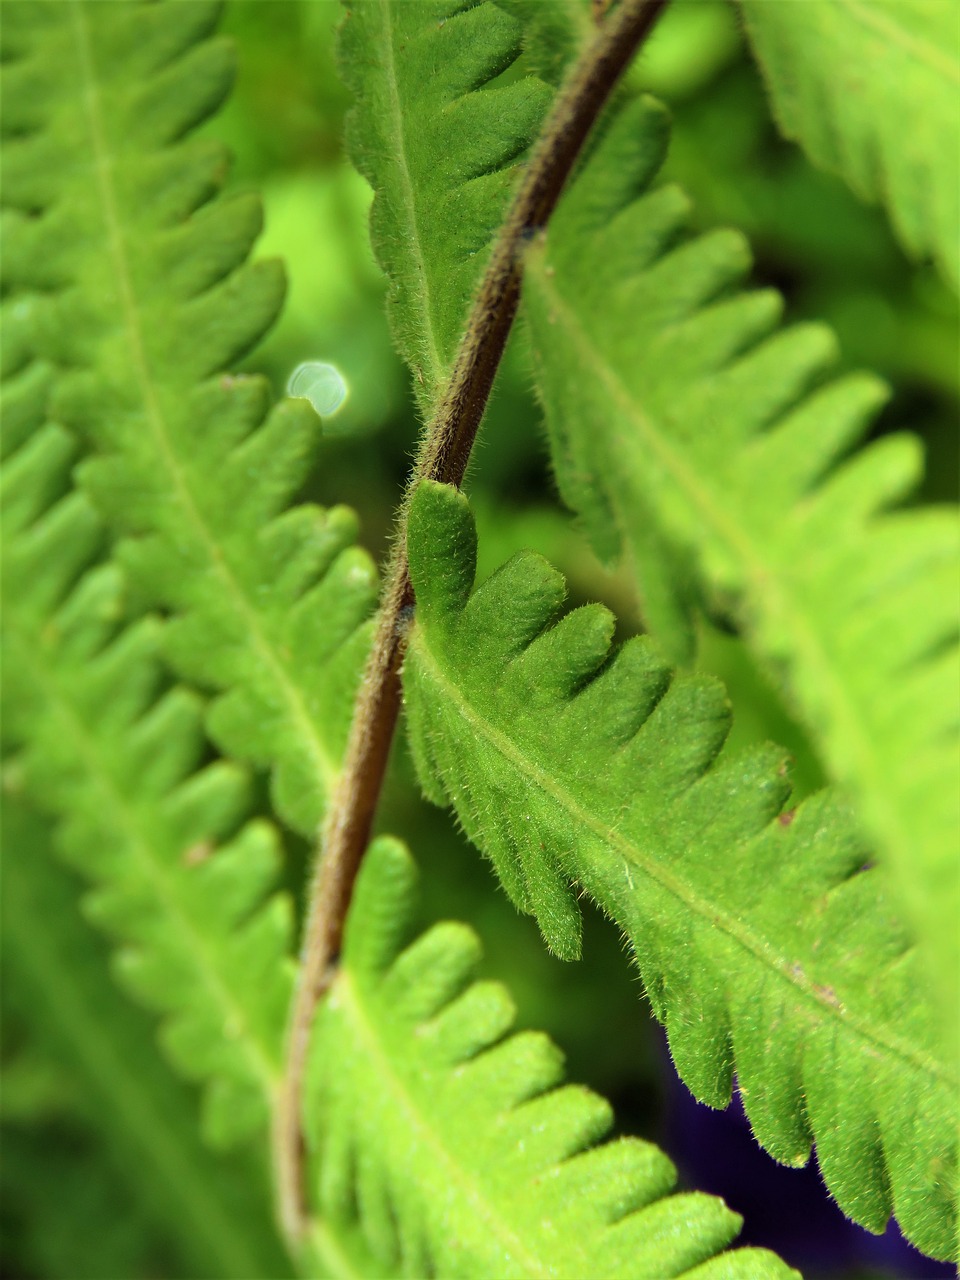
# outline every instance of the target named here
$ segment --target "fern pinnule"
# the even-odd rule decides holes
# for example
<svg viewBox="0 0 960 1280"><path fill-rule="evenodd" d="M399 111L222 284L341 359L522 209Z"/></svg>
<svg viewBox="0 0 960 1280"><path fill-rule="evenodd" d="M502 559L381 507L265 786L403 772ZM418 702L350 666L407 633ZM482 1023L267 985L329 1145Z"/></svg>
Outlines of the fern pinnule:
<svg viewBox="0 0 960 1280"><path fill-rule="evenodd" d="M381 4L349 3L340 38L340 65L345 80L356 96L347 128L351 157L376 192L370 221L372 244L389 282L388 312L397 346L415 375L413 385L424 419L428 421L448 379L458 344L495 235L503 221L518 168L515 162L534 138L549 101L547 86L528 76L504 85L491 84L520 57L523 26L490 1L474 5L461 0L386 0Z"/></svg>
<svg viewBox="0 0 960 1280"><path fill-rule="evenodd" d="M848 810L835 795L824 793L787 812L787 761L770 745L733 757L722 750L731 715L722 687L703 677L675 676L645 637L610 651L614 619L600 606L582 607L556 622L565 589L560 575L532 553L518 556L474 591L475 535L465 498L450 487L424 484L413 498L409 561L418 604L403 675L412 750L428 797L453 806L467 833L491 859L517 907L533 914L552 949L571 958L579 951L579 910L571 884L590 895L628 937L655 1013L665 1024L677 1071L700 1100L719 1108L729 1103L734 1073L756 1136L778 1160L804 1165L814 1141L824 1178L846 1213L878 1232L893 1211L908 1237L936 1256L952 1255L956 1204L956 1075L943 1048L921 965L896 918L888 879L880 869L863 870L869 856Z"/></svg>
<svg viewBox="0 0 960 1280"><path fill-rule="evenodd" d="M559 208L545 241L528 253L526 302L559 483L602 555L626 554L638 578L646 622L674 658L690 658L696 605L733 616L751 650L822 745L827 771L852 792L874 846L896 879L907 924L923 947L949 1042L957 1044L960 884L956 861L958 737L956 577L960 542L955 516L942 508L890 511L913 488L920 470L919 444L907 435L885 438L847 458L885 394L879 380L859 373L823 382L836 345L830 332L813 324L777 331L782 300L771 291L739 292L750 254L733 231L685 239L686 200L673 188L650 188L666 146L665 115L655 103L640 101L625 109Z"/></svg>
<svg viewBox="0 0 960 1280"><path fill-rule="evenodd" d="M217 6L165 3L117 8L79 3L42 14L17 10L17 59L5 71L5 97L32 119L31 133L10 130L3 149L11 173L3 191L11 233L4 259L7 288L20 305L24 344L55 371L51 414L78 436L91 455L76 474L114 534L126 536L117 553L136 598L175 611L163 643L180 674L216 693L208 724L216 743L231 757L271 769L279 816L306 835L316 832L338 773L350 708L368 639L361 625L372 609L376 587L373 564L353 543L356 524L350 511L289 505L311 471L319 442L320 420L301 402L272 407L264 381L222 372L259 338L278 312L284 288L280 265L245 261L260 226L260 204L250 196L216 197L226 169L222 151L184 136L211 113L229 87L232 63L226 43L207 39ZM39 190L29 184L40 163L47 176Z"/></svg>
<svg viewBox="0 0 960 1280"><path fill-rule="evenodd" d="M47 427L30 436L4 466L3 559L4 738L18 750L15 773L31 801L60 817L58 844L63 856L95 886L85 899L85 913L118 940L117 972L140 1000L167 1015L162 1039L184 1072L207 1082L206 1128L216 1141L232 1141L263 1129L281 1067L286 1008L292 977L290 904L271 892L279 858L277 836L266 823L243 821L249 806L247 780L235 765L201 765L207 748L202 729L202 701L180 687L169 688L158 657L162 627L149 617L123 628L122 582L114 565L91 566L103 529L83 495L67 489L72 446L60 428Z"/></svg>
<svg viewBox="0 0 960 1280"><path fill-rule="evenodd" d="M501 984L473 980L480 947L471 929L447 921L416 937L414 926L416 871L409 854L397 841L381 838L368 850L347 924L342 966L318 1015L306 1099L318 1203L325 1220L335 1225L356 1222L383 1270L408 1276L676 1276L688 1274L771 1277L793 1275L776 1257L758 1249L719 1253L738 1231L738 1218L719 1201L701 1194L670 1194L676 1174L658 1149L633 1138L599 1144L612 1124L609 1106L590 1091L562 1083L562 1057L546 1037L530 1032L510 1034L515 1010Z"/></svg>

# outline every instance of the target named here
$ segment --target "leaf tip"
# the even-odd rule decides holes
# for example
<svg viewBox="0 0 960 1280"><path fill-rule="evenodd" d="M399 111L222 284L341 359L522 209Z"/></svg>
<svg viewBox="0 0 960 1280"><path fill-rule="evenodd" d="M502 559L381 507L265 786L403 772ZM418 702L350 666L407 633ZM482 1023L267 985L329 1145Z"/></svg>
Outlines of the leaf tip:
<svg viewBox="0 0 960 1280"><path fill-rule="evenodd" d="M454 486L424 479L412 494L407 524L407 548L411 579L419 608L439 619L459 614L469 597L475 577L477 538L475 523L465 496Z"/></svg>

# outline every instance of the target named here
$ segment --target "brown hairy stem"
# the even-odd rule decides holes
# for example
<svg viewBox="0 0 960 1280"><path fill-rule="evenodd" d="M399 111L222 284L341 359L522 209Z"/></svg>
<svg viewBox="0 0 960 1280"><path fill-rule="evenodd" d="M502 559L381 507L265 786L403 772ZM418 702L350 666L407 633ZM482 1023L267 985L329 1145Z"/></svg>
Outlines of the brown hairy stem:
<svg viewBox="0 0 960 1280"><path fill-rule="evenodd" d="M407 607L414 604L406 551L406 523L410 496L419 482L427 478L460 485L519 302L523 246L532 234L545 227L592 127L628 62L664 7L666 0L624 0L605 20L564 83L534 147L476 296L443 399L424 435L398 519L398 536L387 574L375 638L355 708L344 768L322 833L321 853L310 889L299 976L291 1014L286 1073L275 1110L274 1153L281 1223L287 1239L297 1246L305 1226L304 1152L300 1121L302 1087L312 1021L317 1002L328 987L341 945L344 922L354 883L370 834L400 706L400 670L405 646Z"/></svg>

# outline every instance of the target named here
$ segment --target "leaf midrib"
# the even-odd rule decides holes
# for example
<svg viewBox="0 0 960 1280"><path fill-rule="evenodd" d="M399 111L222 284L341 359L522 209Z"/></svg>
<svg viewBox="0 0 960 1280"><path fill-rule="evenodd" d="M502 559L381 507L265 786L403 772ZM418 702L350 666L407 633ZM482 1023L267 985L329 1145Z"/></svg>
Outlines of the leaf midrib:
<svg viewBox="0 0 960 1280"><path fill-rule="evenodd" d="M324 784L327 800L332 794L340 775L340 763L334 750L316 733L300 688L289 680L278 652L262 629L259 616L222 553L219 541L194 500L187 477L175 452L149 370L139 309L134 288L116 199L90 40L81 0L75 0L72 8L81 71L86 84L84 91L95 170L109 249L113 258L132 356L132 364L149 427L179 503L210 563L232 600L242 623L241 633L246 635L288 707L293 721Z"/></svg>
<svg viewBox="0 0 960 1280"><path fill-rule="evenodd" d="M585 827L622 858L625 867L635 866L675 898L686 909L723 933L792 988L816 1006L818 1016L824 1015L837 1021L843 1029L857 1033L874 1049L900 1060L905 1066L932 1076L940 1085L948 1086L953 1082L946 1067L891 1034L886 1028L877 1029L862 1015L852 1014L827 996L817 984L794 970L795 958L782 958L766 940L757 936L739 919L710 904L699 892L585 808L556 779L495 726L467 699L460 687L446 677L441 663L431 651L423 626L415 622L409 647L439 688L438 706L455 707L477 736L486 740L530 785L542 792L568 814L573 827Z"/></svg>

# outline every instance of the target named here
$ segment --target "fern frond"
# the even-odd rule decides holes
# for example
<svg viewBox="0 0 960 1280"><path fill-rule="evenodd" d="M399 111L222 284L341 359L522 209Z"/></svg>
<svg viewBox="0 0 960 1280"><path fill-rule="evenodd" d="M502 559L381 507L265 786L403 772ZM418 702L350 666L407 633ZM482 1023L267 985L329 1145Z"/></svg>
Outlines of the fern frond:
<svg viewBox="0 0 960 1280"><path fill-rule="evenodd" d="M655 1277L682 1275L756 1277L793 1275L775 1256L755 1249L719 1254L737 1232L740 1220L718 1200L699 1194L670 1194L676 1175L665 1155L635 1138L599 1144L613 1119L606 1102L581 1087L561 1087L562 1057L546 1037L530 1032L510 1035L515 1009L501 984L473 980L480 947L467 926L447 922L414 937L415 867L403 845L383 838L371 847L359 879L347 928L343 963L317 1020L306 1104L321 1212L332 1223L357 1221L385 1271L399 1275Z"/></svg>
<svg viewBox="0 0 960 1280"><path fill-rule="evenodd" d="M214 1155L198 1141L195 1100L172 1076L153 1046L151 1020L128 1003L113 986L103 947L78 914L74 881L54 860L49 830L7 791L3 807L4 883L3 904L4 995L28 1024L33 1042L46 1045L70 1073L83 1115L96 1124L98 1138L109 1155L114 1184L122 1177L125 1193L155 1231L175 1243L189 1275L208 1277L284 1276L290 1271L268 1219L264 1171L246 1160ZM72 1237L84 1247L58 1275L94 1277L129 1273L96 1268L100 1245L88 1216ZM50 1153L45 1151L43 1168L48 1186L42 1232L47 1239L65 1235L72 1199L61 1185L50 1189ZM21 1172L16 1153L5 1145L4 1165L10 1178ZM118 1204L116 1197L104 1204L115 1226ZM87 1198L77 1196L76 1209L89 1212Z"/></svg>
<svg viewBox="0 0 960 1280"><path fill-rule="evenodd" d="M689 657L695 603L733 614L750 648L815 733L832 777L851 788L878 852L894 873L908 921L925 948L955 1035L960 955L960 891L955 834L960 823L957 740L960 706L956 676L958 525L944 509L888 511L916 482L920 464L916 441L906 435L884 439L849 459L844 456L865 430L885 391L876 379L861 374L822 382L835 348L831 333L813 324L777 332L782 300L774 293L737 291L749 261L746 244L732 231L683 240L686 200L673 188L646 191L667 144L664 117L655 104L640 102L624 112L552 221L546 242L529 254L526 298L559 479L567 503L582 513L597 547L609 557L624 548L638 575L647 621L674 657Z"/></svg>
<svg viewBox="0 0 960 1280"><path fill-rule="evenodd" d="M868 856L843 805L826 792L785 813L787 765L778 749L767 746L730 759L720 752L730 723L725 695L715 680L672 675L647 639L633 640L611 654L612 616L599 605L578 609L553 626L565 592L561 576L532 553L516 557L474 592L475 534L465 499L449 487L423 485L410 512L410 559L418 606L403 676L412 746L427 795L454 808L467 833L493 861L506 890L520 909L535 914L546 940L561 956L578 954L580 915L571 883L590 895L627 935L680 1074L699 1099L718 1108L729 1103L734 1072L756 1136L777 1160L804 1165L814 1140L825 1181L846 1213L878 1232L892 1211L911 1240L937 1257L953 1254L956 1207L956 1078L922 987L915 951L908 950L882 872L862 869Z"/></svg>
<svg viewBox="0 0 960 1280"><path fill-rule="evenodd" d="M798 141L815 163L841 175L862 198L885 203L902 242L914 255L932 255L955 288L960 286L960 28L954 6L941 0L823 0L801 4L772 4L764 0L740 0L745 27L771 96L775 113L785 135Z"/></svg>
<svg viewBox="0 0 960 1280"><path fill-rule="evenodd" d="M389 282L388 310L396 343L415 375L414 389L427 420L447 378L492 241L504 218L519 158L535 135L551 95L544 84L528 76L505 85L491 84L520 56L523 27L490 1L474 5L468 0L379 0L375 3L349 3L340 41L341 72L356 98L347 134L352 158L375 191L371 226L372 242Z"/></svg>
<svg viewBox="0 0 960 1280"><path fill-rule="evenodd" d="M121 630L121 585L116 568L106 564L83 572L100 527L83 494L66 492L72 443L59 426L35 431L6 464L3 477L3 658L6 699L4 725L6 739L22 748L16 767L27 793L38 805L62 818L59 841L64 857L97 886L85 900L86 915L119 941L117 973L142 1002L168 1015L162 1038L175 1063L192 1078L208 1081L204 1120L209 1136L222 1144L262 1130L280 1074L286 1013L292 979L290 906L278 895L265 900L276 874L279 853L275 832L264 822L241 823L248 807L246 778L238 767L221 763L200 767L206 750L200 700L182 688L167 689L158 653L161 628L149 617Z"/></svg>
<svg viewBox="0 0 960 1280"><path fill-rule="evenodd" d="M206 3L13 5L4 9L14 56L4 71L5 272L17 342L54 370L53 416L96 453L78 473L114 533L133 534L118 553L138 594L179 614L166 633L166 653L186 679L224 694L213 702L207 725L219 747L236 759L273 769L274 796L281 816L304 834L316 831L339 771L354 687L368 641L361 627L376 594L373 565L353 543L355 519L345 508L287 507L309 473L318 444L319 420L301 401L274 408L262 380L221 373L263 334L279 307L284 287L280 265L245 261L260 225L259 203L250 196L214 199L225 172L224 155L205 141L182 139L214 109L229 87L232 60L226 43L207 38L217 7Z"/></svg>

